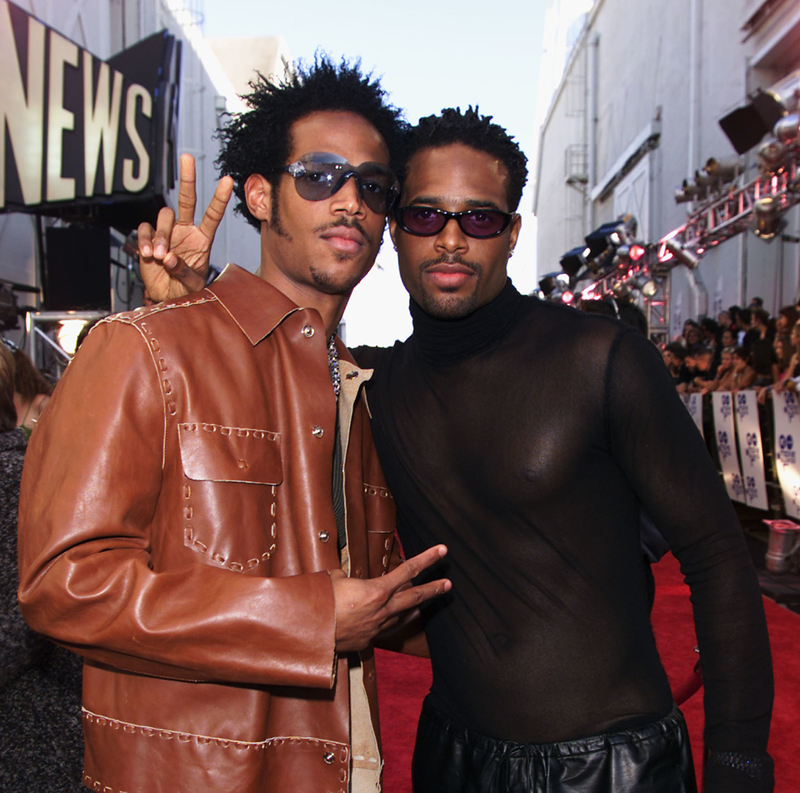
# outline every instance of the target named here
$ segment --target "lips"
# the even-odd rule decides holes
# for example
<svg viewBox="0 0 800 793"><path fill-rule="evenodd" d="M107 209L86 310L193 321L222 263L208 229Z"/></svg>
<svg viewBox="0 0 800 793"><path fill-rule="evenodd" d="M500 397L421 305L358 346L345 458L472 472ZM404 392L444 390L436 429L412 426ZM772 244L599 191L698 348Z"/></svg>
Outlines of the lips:
<svg viewBox="0 0 800 793"><path fill-rule="evenodd" d="M427 267L423 272L423 276L433 282L434 285L441 289L450 291L457 290L475 276L475 272L472 268L460 263L446 263L440 262Z"/></svg>
<svg viewBox="0 0 800 793"><path fill-rule="evenodd" d="M358 229L347 226L337 226L329 229L322 233L321 237L338 252L350 254L358 253L365 243L365 237Z"/></svg>

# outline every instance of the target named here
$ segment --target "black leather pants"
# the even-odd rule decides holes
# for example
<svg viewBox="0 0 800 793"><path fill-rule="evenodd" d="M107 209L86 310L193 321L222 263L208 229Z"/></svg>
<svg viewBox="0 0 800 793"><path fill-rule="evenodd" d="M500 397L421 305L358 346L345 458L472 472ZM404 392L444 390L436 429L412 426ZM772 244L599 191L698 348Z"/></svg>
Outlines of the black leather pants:
<svg viewBox="0 0 800 793"><path fill-rule="evenodd" d="M455 723L425 701L421 715L412 765L413 793L697 793L688 735L683 717L677 706L665 718L642 727L577 740L546 744L521 744L496 740L473 732Z"/></svg>

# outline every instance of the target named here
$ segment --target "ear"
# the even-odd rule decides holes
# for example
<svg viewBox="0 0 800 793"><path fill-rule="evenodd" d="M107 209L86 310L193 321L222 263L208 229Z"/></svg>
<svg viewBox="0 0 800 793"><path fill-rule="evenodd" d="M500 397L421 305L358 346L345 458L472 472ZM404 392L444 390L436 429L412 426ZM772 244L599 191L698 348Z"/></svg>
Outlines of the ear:
<svg viewBox="0 0 800 793"><path fill-rule="evenodd" d="M272 186L268 180L263 175L257 174L251 174L245 182L244 189L245 201L250 212L257 220L269 222L272 215L272 205L273 195Z"/></svg>
<svg viewBox="0 0 800 793"><path fill-rule="evenodd" d="M509 257L513 254L518 238L521 229L522 221L521 215L514 213L514 217L512 219L510 229L509 252Z"/></svg>
<svg viewBox="0 0 800 793"><path fill-rule="evenodd" d="M397 222L394 217L393 213L390 212L387 219L389 228L390 235L395 250L397 250L397 242L396 238L397 226Z"/></svg>

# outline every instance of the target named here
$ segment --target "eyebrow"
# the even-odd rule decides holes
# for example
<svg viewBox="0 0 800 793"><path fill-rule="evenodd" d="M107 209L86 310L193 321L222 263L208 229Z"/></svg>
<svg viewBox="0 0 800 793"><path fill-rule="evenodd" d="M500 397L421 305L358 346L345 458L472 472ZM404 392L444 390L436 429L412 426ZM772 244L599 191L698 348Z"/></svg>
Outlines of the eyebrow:
<svg viewBox="0 0 800 793"><path fill-rule="evenodd" d="M495 209L499 211L506 211L493 201L477 199L467 199L462 202L470 207ZM437 205L445 202L445 198L438 196L419 196L411 199L410 204L426 204Z"/></svg>

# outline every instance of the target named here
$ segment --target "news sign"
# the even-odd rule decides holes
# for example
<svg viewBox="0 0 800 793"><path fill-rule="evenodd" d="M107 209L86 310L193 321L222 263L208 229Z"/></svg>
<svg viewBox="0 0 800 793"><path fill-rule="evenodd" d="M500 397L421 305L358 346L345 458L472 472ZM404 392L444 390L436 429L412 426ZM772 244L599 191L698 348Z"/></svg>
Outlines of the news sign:
<svg viewBox="0 0 800 793"><path fill-rule="evenodd" d="M110 225L134 226L164 205L164 192L174 187L177 170L176 138L180 75L180 43L165 32L154 34L105 62L6 0L0 0L0 109L4 128L0 140L0 212L21 211L73 217L83 212Z"/></svg>

